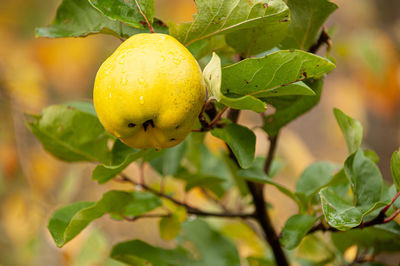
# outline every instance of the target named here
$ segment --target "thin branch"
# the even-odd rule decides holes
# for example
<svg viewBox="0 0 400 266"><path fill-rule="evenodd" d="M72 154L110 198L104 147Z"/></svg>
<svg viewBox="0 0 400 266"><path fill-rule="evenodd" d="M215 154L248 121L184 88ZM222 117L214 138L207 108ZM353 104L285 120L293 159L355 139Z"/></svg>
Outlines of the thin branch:
<svg viewBox="0 0 400 266"><path fill-rule="evenodd" d="M278 266L288 266L289 264L285 254L282 248L277 234L272 224L271 220L267 211L267 204L264 198L264 184L247 181L247 185L252 196L255 207L255 212L256 218L258 222L261 226L265 234L265 237L271 248L274 254L275 260ZM268 154L267 160L264 169L268 174L275 153L277 140L277 135L271 143ZM237 123L240 114L240 110L230 109L228 114L228 118L231 119L233 123ZM236 163L239 168L240 167L236 158L229 146L228 147L230 156Z"/></svg>
<svg viewBox="0 0 400 266"><path fill-rule="evenodd" d="M325 44L327 45L327 48L328 52L331 48L332 44L330 37L326 31L324 26L316 43L311 46L308 51L308 52L313 53L315 54L320 48L321 46Z"/></svg>
<svg viewBox="0 0 400 266"><path fill-rule="evenodd" d="M155 33L155 32L147 17L142 10L137 0L134 0L139 11L144 18L151 32L151 33Z"/></svg>
<svg viewBox="0 0 400 266"><path fill-rule="evenodd" d="M392 199L391 203L386 206L385 207L381 212L386 213L386 211L390 208L400 195L400 191L396 193L396 194Z"/></svg>
<svg viewBox="0 0 400 266"><path fill-rule="evenodd" d="M400 212L400 209L397 209L392 215L385 219L384 219L383 223L387 223L391 221L397 217L398 214L399 216Z"/></svg>
<svg viewBox="0 0 400 266"><path fill-rule="evenodd" d="M121 172L120 175L122 179L119 181L131 183L136 186L140 186L145 190L153 194L166 199L176 204L177 205L184 207L188 213L189 214L191 214L199 216L222 217L237 218L242 218L244 219L249 218L253 218L255 217L253 213L241 213L219 212L211 212L203 211L195 207L193 207L176 199L172 197L162 193L150 187L145 184L142 184L130 178Z"/></svg>
<svg viewBox="0 0 400 266"><path fill-rule="evenodd" d="M277 146L278 138L278 133L277 135L270 137L269 138L270 146L268 152L268 153L264 166L264 171L267 175L269 174L272 163Z"/></svg>
<svg viewBox="0 0 400 266"><path fill-rule="evenodd" d="M201 186L200 190L204 196L217 205L223 210L226 212L230 212L229 211L225 205L217 198L211 194L208 190L202 187Z"/></svg>
<svg viewBox="0 0 400 266"><path fill-rule="evenodd" d="M267 210L267 203L264 197L264 184L248 182L248 186L252 195L255 204L257 217L266 235L267 240L270 245L272 250L274 254L277 265L289 265L288 261L280 243L279 238L273 226ZM266 161L264 167L264 171L267 175L269 173L276 150L278 138L278 135L269 138L270 144Z"/></svg>
<svg viewBox="0 0 400 266"><path fill-rule="evenodd" d="M142 215L131 217L123 216L124 220L129 221L135 221L139 219L146 218L156 218L171 217L171 214L142 214Z"/></svg>
<svg viewBox="0 0 400 266"><path fill-rule="evenodd" d="M211 104L211 101L208 100L203 106L203 108L199 116L199 120L201 125L201 128L199 129L193 129L192 132L203 132L211 130L216 127L221 118L224 113L229 107L227 106L223 108L220 112L217 113L216 112L214 117L210 123L208 123L204 115L204 113L206 110L206 106ZM215 107L214 104L213 107Z"/></svg>
<svg viewBox="0 0 400 266"><path fill-rule="evenodd" d="M216 115L214 119L210 122L209 127L210 128L212 129L220 120L225 111L228 109L228 106L225 107Z"/></svg>

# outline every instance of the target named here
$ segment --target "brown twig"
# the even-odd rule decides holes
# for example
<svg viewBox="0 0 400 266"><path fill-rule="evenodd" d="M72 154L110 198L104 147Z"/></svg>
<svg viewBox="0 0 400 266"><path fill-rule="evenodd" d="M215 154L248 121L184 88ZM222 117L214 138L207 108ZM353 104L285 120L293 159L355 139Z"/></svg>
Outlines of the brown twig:
<svg viewBox="0 0 400 266"><path fill-rule="evenodd" d="M119 181L130 183L136 186L140 186L145 190L153 194L170 201L177 205L181 206L185 208L188 214L191 214L199 216L221 217L238 218L244 218L242 219L250 218L254 218L254 214L252 213L241 213L219 212L210 212L204 211L180 201L172 197L162 193L150 187L145 184L142 184L130 178L121 172L120 175L121 179Z"/></svg>
<svg viewBox="0 0 400 266"><path fill-rule="evenodd" d="M209 99L203 106L203 107L199 115L199 119L201 126L201 128L199 129L193 129L192 132L204 132L209 131L216 127L221 118L224 113L229 107L227 106L217 113L214 114L214 112L215 106L213 105L214 108L212 109L214 116L213 118L209 117L213 120L209 123L208 123L204 115L205 110L207 113L207 107L205 106L211 105L211 101Z"/></svg>
<svg viewBox="0 0 400 266"><path fill-rule="evenodd" d="M316 43L311 46L308 51L308 52L313 53L315 54L320 48L321 46L325 44L327 45L327 48L328 52L331 48L332 44L330 37L326 31L324 26Z"/></svg>
<svg viewBox="0 0 400 266"><path fill-rule="evenodd" d="M134 0L139 11L144 18L149 28L151 33L155 33L155 32L152 26L147 17L142 10L137 0Z"/></svg>
<svg viewBox="0 0 400 266"><path fill-rule="evenodd" d="M144 214L137 216L131 217L123 216L123 219L127 221L135 221L142 218L156 218L171 217L171 216L170 212L169 214Z"/></svg>
<svg viewBox="0 0 400 266"><path fill-rule="evenodd" d="M265 237L271 248L274 254L277 265L284 266L289 265L288 261L280 244L280 242L275 230L272 225L271 220L267 211L267 204L264 198L264 184L247 181L247 185L252 196L255 207L255 212L256 218L258 222L261 226L264 232ZM277 136L272 138L274 139L270 139L271 143L268 154L264 170L268 173L275 153L277 140ZM228 118L234 123L236 123L238 119L240 114L240 110L230 109L228 114ZM232 151L228 146L230 156L236 163L238 167L240 167L236 158Z"/></svg>
<svg viewBox="0 0 400 266"><path fill-rule="evenodd" d="M214 119L210 122L209 127L210 129L214 128L214 127L220 120L225 111L229 108L227 106L225 107L219 112L217 114Z"/></svg>

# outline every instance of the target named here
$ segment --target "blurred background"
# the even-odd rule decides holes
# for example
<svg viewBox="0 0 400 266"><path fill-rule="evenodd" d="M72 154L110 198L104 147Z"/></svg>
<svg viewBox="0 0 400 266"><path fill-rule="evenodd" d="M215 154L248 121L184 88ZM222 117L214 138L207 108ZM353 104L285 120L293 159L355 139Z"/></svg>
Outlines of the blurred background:
<svg viewBox="0 0 400 266"><path fill-rule="evenodd" d="M156 220L140 220L134 223L113 221L107 217L100 219L62 249L56 248L46 228L48 218L54 209L68 203L80 200L98 200L106 189L124 187L117 184L98 185L91 180L92 164L68 164L57 160L46 153L24 124L24 113L38 113L46 106L71 100L91 99L94 77L99 66L121 42L114 37L96 35L85 38L53 39L34 39L34 28L48 24L54 16L59 0L15 0L0 0L0 265L118 265L107 259L113 243L138 237L153 244L167 246L172 244L159 239ZM347 154L345 142L333 116L333 107L337 107L361 121L365 130L364 146L375 150L381 159L379 165L385 179L391 182L389 164L391 155L400 145L400 0L380 0L333 0L340 7L328 21L327 26L333 41L333 47L329 54L337 60L337 68L326 80L321 102L318 106L283 130L277 156L286 163L282 173L275 178L293 189L297 178L308 164L317 160L330 160L342 164ZM193 0L156 0L156 15L166 21L190 21L196 10ZM296 212L296 205L272 188L268 188L266 196L274 207L271 211L276 228L279 232L287 218ZM239 251L243 256L260 254L260 243L238 241ZM260 118L244 111L239 122L254 128L261 124ZM264 133L257 128L257 153L264 156L268 145ZM209 147L218 147L218 142L211 137L207 137ZM397 259L381 254L382 260L392 263ZM201 197L193 190L192 200L202 201ZM236 225L232 223L224 231L235 230ZM138 171L133 165L128 170L134 174ZM174 190L174 180L168 183ZM146 168L149 176L156 175Z"/></svg>

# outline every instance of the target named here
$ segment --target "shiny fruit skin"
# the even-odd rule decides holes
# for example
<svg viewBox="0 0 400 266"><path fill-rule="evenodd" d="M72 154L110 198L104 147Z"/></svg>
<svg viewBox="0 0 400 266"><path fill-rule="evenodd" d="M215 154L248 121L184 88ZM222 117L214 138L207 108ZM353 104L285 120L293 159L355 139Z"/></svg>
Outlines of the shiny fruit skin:
<svg viewBox="0 0 400 266"><path fill-rule="evenodd" d="M170 35L156 34L138 34L131 37L121 44L116 50L101 66L96 76L93 97L95 109L100 121L108 132L119 138L126 144L135 148L154 148L158 149L171 147L181 143L191 131L204 103L206 91L202 78L201 70L196 60L186 48Z"/></svg>

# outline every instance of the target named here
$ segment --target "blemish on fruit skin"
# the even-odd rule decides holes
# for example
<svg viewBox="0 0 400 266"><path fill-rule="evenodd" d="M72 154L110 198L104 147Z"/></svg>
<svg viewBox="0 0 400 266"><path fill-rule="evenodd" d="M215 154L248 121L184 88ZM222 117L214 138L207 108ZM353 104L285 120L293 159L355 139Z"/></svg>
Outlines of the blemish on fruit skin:
<svg viewBox="0 0 400 266"><path fill-rule="evenodd" d="M142 96L139 97L139 102L140 104L144 104L144 97Z"/></svg>
<svg viewBox="0 0 400 266"><path fill-rule="evenodd" d="M136 126L137 125L133 123L129 123L128 126L128 127L132 128Z"/></svg>
<svg viewBox="0 0 400 266"><path fill-rule="evenodd" d="M175 141L176 139L175 138L171 138L170 141Z"/></svg>

